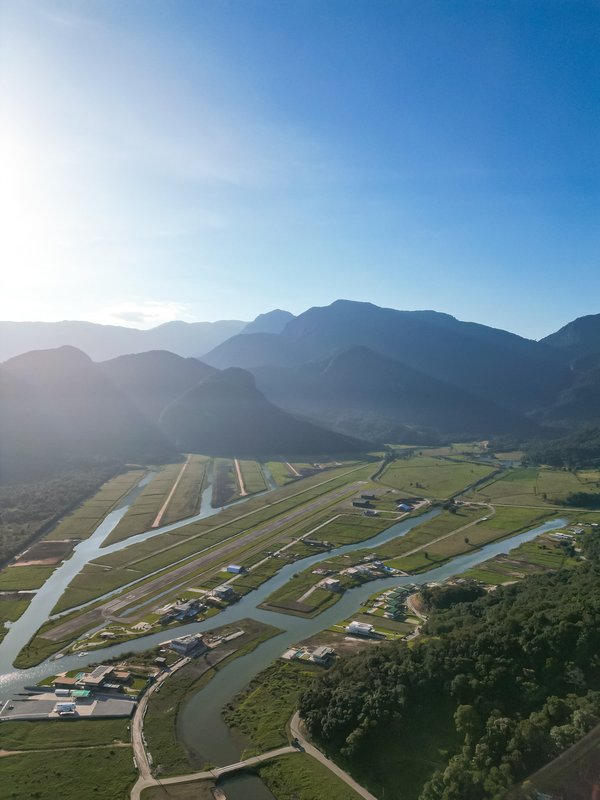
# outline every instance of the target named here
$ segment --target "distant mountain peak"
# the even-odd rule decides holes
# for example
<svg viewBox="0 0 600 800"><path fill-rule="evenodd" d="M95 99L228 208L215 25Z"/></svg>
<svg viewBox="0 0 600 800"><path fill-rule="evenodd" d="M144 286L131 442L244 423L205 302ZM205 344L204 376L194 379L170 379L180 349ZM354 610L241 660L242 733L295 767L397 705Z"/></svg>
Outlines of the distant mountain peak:
<svg viewBox="0 0 600 800"><path fill-rule="evenodd" d="M288 322L295 318L291 312L280 309L274 309L272 311L260 314L241 331L242 334L259 333L273 333L277 334L281 332Z"/></svg>

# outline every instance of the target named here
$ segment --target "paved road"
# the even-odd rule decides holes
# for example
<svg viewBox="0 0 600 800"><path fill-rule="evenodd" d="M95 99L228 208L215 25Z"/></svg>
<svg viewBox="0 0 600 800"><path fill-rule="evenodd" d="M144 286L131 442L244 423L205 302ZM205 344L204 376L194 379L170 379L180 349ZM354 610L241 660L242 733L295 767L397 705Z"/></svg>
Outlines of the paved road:
<svg viewBox="0 0 600 800"><path fill-rule="evenodd" d="M366 800L376 800L378 799L359 784L346 772L329 759L319 750L307 740L303 724L297 711L292 718L290 725L292 736L296 738L303 750L322 764L353 789L358 795Z"/></svg>
<svg viewBox="0 0 600 800"><path fill-rule="evenodd" d="M190 658L183 658L171 667L170 671L162 673L151 687L147 690L138 704L133 717L131 727L131 735L132 739L133 753L137 763L140 774L140 779L152 779L151 769L146 749L144 742L143 731L144 718L150 698L155 691L157 691L164 681L175 672L189 662Z"/></svg>

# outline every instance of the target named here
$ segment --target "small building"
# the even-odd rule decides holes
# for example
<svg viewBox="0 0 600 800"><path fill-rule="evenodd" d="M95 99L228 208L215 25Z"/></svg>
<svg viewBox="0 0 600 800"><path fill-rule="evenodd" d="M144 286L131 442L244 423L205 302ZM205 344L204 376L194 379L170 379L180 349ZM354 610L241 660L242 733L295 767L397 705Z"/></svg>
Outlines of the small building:
<svg viewBox="0 0 600 800"><path fill-rule="evenodd" d="M107 680L114 670L114 666L98 665L92 672L83 675L81 681L83 684L84 688L90 688L94 689L99 687Z"/></svg>
<svg viewBox="0 0 600 800"><path fill-rule="evenodd" d="M131 674L129 671L121 670L115 670L111 677L117 682L121 684L126 684L131 682Z"/></svg>
<svg viewBox="0 0 600 800"><path fill-rule="evenodd" d="M166 669L167 665L167 659L164 657L159 657L161 656L154 658L154 663L161 669Z"/></svg>
<svg viewBox="0 0 600 800"><path fill-rule="evenodd" d="M346 632L353 635L358 635L368 637L372 636L374 632L374 625L358 621L355 620L345 627Z"/></svg>
<svg viewBox="0 0 600 800"><path fill-rule="evenodd" d="M319 646L312 652L311 659L314 663L321 665L327 665L331 660L335 652L333 648L326 646Z"/></svg>
<svg viewBox="0 0 600 800"><path fill-rule="evenodd" d="M76 714L76 702L60 702L55 705L54 711L60 716L72 716Z"/></svg>
<svg viewBox="0 0 600 800"><path fill-rule="evenodd" d="M212 591L212 595L217 598L221 600L225 600L232 599L235 593L232 587L228 585L220 585L222 586L215 587Z"/></svg>
<svg viewBox="0 0 600 800"><path fill-rule="evenodd" d="M321 581L319 585L320 587L329 591L339 591L341 587L341 584L339 579L328 577Z"/></svg>
<svg viewBox="0 0 600 800"><path fill-rule="evenodd" d="M397 510L405 512L408 512L412 510L412 506L404 502L397 504Z"/></svg>
<svg viewBox="0 0 600 800"><path fill-rule="evenodd" d="M227 573L237 574L241 574L245 572L245 567L235 564L229 564L226 568Z"/></svg>
<svg viewBox="0 0 600 800"><path fill-rule="evenodd" d="M187 656L193 653L198 654L208 649L201 634L191 634L172 640L169 644L170 649L182 655Z"/></svg>
<svg viewBox="0 0 600 800"><path fill-rule="evenodd" d="M370 500L374 500L377 498L376 497L375 493L371 492L362 492L361 494L361 498L364 499Z"/></svg>
<svg viewBox="0 0 600 800"><path fill-rule="evenodd" d="M70 690L76 688L79 683L78 679L74 677L62 677L58 676L53 682L53 684L55 691L58 689L65 689Z"/></svg>
<svg viewBox="0 0 600 800"><path fill-rule="evenodd" d="M352 503L353 507L366 509L364 508L371 508L371 503L369 500L365 499L357 499L352 501Z"/></svg>

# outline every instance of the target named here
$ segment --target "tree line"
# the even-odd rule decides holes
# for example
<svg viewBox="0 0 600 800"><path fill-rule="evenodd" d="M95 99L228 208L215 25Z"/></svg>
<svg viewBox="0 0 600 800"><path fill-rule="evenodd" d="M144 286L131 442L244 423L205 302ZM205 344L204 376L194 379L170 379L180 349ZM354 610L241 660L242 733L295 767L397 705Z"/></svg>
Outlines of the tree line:
<svg viewBox="0 0 600 800"><path fill-rule="evenodd" d="M582 537L586 560L575 569L535 576L479 597L473 592L465 603L460 592L433 592L424 599L431 613L420 638L410 645L400 642L369 649L341 660L301 695L300 710L311 734L326 750L361 761L370 733L384 731L392 721L396 724L434 695L443 694L455 707L454 721L461 745L421 789L420 800L500 800L509 788L583 736L600 719L600 610L600 534L594 533ZM390 759L394 759L394 740L389 736Z"/></svg>

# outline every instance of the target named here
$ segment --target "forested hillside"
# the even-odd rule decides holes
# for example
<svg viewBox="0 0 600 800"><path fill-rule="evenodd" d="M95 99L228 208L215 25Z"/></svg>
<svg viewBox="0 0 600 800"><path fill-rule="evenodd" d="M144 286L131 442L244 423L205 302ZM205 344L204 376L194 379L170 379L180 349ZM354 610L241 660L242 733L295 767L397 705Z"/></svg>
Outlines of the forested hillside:
<svg viewBox="0 0 600 800"><path fill-rule="evenodd" d="M600 719L600 560L600 534L588 534L585 547L587 561L575 570L533 577L475 600L433 613L415 647L395 643L370 650L340 661L302 696L300 708L312 735L330 752L343 759L350 756L361 778L377 793L404 800L500 800L512 786L581 737ZM381 751L377 756L382 764L402 758L401 737L392 735L392 731L402 731L402 722L410 720L413 730L404 733L417 738L423 734L418 725L428 725L438 712L440 725L446 708L453 717L456 734L454 748L440 754L437 769L431 767L416 791L406 794L401 781L393 782L392 768L387 779L372 761L369 741L376 737Z"/></svg>

